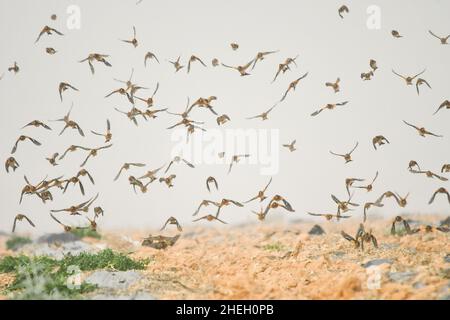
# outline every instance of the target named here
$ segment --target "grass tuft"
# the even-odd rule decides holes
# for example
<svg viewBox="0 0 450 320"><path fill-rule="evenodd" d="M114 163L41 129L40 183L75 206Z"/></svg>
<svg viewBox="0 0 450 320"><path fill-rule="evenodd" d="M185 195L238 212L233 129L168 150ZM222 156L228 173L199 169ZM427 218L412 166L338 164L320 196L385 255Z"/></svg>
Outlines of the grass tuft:
<svg viewBox="0 0 450 320"><path fill-rule="evenodd" d="M6 248L9 250L15 251L19 249L25 245L32 243L32 241L31 239L27 237L14 236L10 238L9 238L6 243Z"/></svg>

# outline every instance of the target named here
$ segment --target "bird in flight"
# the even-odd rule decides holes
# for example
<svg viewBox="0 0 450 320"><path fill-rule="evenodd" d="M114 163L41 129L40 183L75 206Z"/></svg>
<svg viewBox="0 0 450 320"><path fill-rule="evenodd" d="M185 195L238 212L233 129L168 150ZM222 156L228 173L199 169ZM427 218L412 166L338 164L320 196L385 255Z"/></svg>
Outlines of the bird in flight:
<svg viewBox="0 0 450 320"><path fill-rule="evenodd" d="M247 69L251 66L254 61L255 60L251 60L251 61L244 65L234 66L227 65L223 63L222 64L224 67L233 69L237 70L240 74L242 76L247 76L251 74L247 73Z"/></svg>
<svg viewBox="0 0 450 320"><path fill-rule="evenodd" d="M308 74L308 72L306 72L306 73L290 83L286 91L280 101L280 102L284 100L289 92L292 90L294 91L296 88L296 87L300 81L301 80L305 78Z"/></svg>
<svg viewBox="0 0 450 320"><path fill-rule="evenodd" d="M60 97L61 103L63 100L62 94L66 91L66 90L71 89L75 91L79 91L78 89L70 84L65 82L61 82L59 85L58 89Z"/></svg>
<svg viewBox="0 0 450 320"><path fill-rule="evenodd" d="M107 126L106 133L102 134L91 130L91 133L95 134L93 135L101 136L105 138L105 143L106 143L110 142L112 138L111 127L109 119L107 119Z"/></svg>
<svg viewBox="0 0 450 320"><path fill-rule="evenodd" d="M296 140L294 140L289 144L283 144L283 147L289 148L287 149L291 152L292 152L296 150L295 146L296 142Z"/></svg>
<svg viewBox="0 0 450 320"><path fill-rule="evenodd" d="M345 5L342 5L338 10L338 14L342 20L344 18L343 13L347 13L349 12L349 8Z"/></svg>
<svg viewBox="0 0 450 320"><path fill-rule="evenodd" d="M17 214L14 219L12 230L12 233L14 233L16 229L16 225L18 221L23 221L24 219L33 227L35 227L35 225L26 215L22 214Z"/></svg>
<svg viewBox="0 0 450 320"><path fill-rule="evenodd" d="M266 111L262 113L255 116L249 117L246 119L252 119L261 118L262 121L263 119L263 121L268 119L268 115L277 105L277 103L275 104L270 108Z"/></svg>
<svg viewBox="0 0 450 320"><path fill-rule="evenodd" d="M36 43L40 40L41 36L45 34L48 35L53 35L51 34L55 33L61 36L64 34L55 29L46 25L43 28L40 32L35 42Z"/></svg>
<svg viewBox="0 0 450 320"><path fill-rule="evenodd" d="M407 85L411 85L413 84L412 81L419 76L423 74L426 70L427 69L425 69L419 73L413 76L404 76L398 73L393 69L392 68L392 72L399 77L405 80L406 84Z"/></svg>
<svg viewBox="0 0 450 320"><path fill-rule="evenodd" d="M322 111L327 110L333 110L338 106L343 106L347 104L349 102L347 101L343 101L345 102L330 104L330 103L325 105L325 106L316 111L311 114L311 116L316 116L322 112Z"/></svg>
<svg viewBox="0 0 450 320"><path fill-rule="evenodd" d="M133 38L129 40L122 40L121 38L121 41L127 43L132 44L135 49L138 45L138 41L136 37L136 29L134 25L133 27Z"/></svg>
<svg viewBox="0 0 450 320"><path fill-rule="evenodd" d="M415 125L409 123L404 120L403 121L404 123L409 126L417 130L420 136L425 137L427 135L429 135L437 137L443 137L442 135L438 135L431 132L427 130L423 127L419 127Z"/></svg>
<svg viewBox="0 0 450 320"><path fill-rule="evenodd" d="M349 163L349 162L353 161L351 156L354 151L355 151L359 144L359 142L356 142L356 143L352 150L349 152L345 154L338 154L331 151L330 152L331 154L336 156L343 157L345 161L345 163Z"/></svg>
<svg viewBox="0 0 450 320"><path fill-rule="evenodd" d="M325 86L330 87L334 90L334 93L338 93L340 90L340 81L341 81L339 77L338 77L335 82L327 82L326 81Z"/></svg>
<svg viewBox="0 0 450 320"><path fill-rule="evenodd" d="M440 40L440 41L442 45L446 45L448 44L448 40L450 37L450 35L448 35L445 37L440 37L435 34L430 30L429 29L429 33L434 37Z"/></svg>

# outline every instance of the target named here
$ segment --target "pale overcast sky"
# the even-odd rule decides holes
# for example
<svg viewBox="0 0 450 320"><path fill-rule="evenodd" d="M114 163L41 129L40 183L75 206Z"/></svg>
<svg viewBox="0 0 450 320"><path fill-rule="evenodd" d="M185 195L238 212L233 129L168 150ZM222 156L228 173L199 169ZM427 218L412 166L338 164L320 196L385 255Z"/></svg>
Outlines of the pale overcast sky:
<svg viewBox="0 0 450 320"><path fill-rule="evenodd" d="M200 97L217 96L214 109L232 120L219 128L214 115L207 110L196 110L192 117L205 123L205 129L251 129L278 132L280 145L297 140L295 153L279 146L279 167L267 195L282 194L297 211L291 214L280 210L268 215L268 221L277 217L308 218L306 211L325 212L336 211L329 194L345 199L344 179L348 177L360 177L371 180L378 170L380 174L372 193L357 191L353 199L359 203L373 201L386 190L396 191L403 195L410 192L408 208L400 209L389 199L380 213L449 213L449 203L441 196L431 207L426 203L439 186L449 187L449 183L407 172L408 160L416 159L423 168L439 173L443 163L450 163L450 111L445 110L433 115L440 103L449 98L450 46L441 45L428 31L444 36L450 33L450 1L345 1L350 10L342 20L337 14L342 1L219 1L205 0L183 1L144 0L137 6L134 0L112 1L0 1L0 34L2 41L0 56L0 103L1 157L6 161L19 134L30 135L43 143L39 148L29 143L22 143L15 155L21 167L14 173L1 172L0 185L1 200L0 230L10 230L15 214L24 213L36 222L38 232L59 230L48 214L50 209L60 209L83 201L99 192L97 203L105 209L105 216L98 221L100 228L152 228L161 226L167 217L174 216L187 225L202 199L219 200L223 197L245 202L267 183L269 177L261 174L260 165L237 164L228 176L226 164L198 164L194 170L180 164L169 171L177 175L172 189L155 180L146 194L134 194L127 180L128 174L138 175L167 163L175 144L167 128L180 118L166 113L137 127L113 109L129 110L130 105L123 96L103 97L121 85L112 78L127 79L133 67L135 82L150 89L139 94L149 96L158 81L161 87L155 98L157 107L166 107L173 112L182 112L189 96L192 101ZM44 158L75 144L90 147L103 145L103 138L91 134L89 130L104 131L107 117L112 123L113 147L102 151L85 166L97 181L94 187L85 179L86 197L82 197L77 187L70 187L64 195L53 189L55 200L44 205L37 197L25 196L23 203L18 204L24 173L33 182L62 175L68 177L76 174L86 154L82 152L72 153L53 168ZM230 65L246 64L260 51L280 50L256 65L250 76L242 77L235 70L210 66L213 58ZM221 216L227 222L236 223L256 220L250 210L259 210L259 204L254 202L242 208L226 208ZM271 113L267 121L245 119L269 109L284 93L289 83L307 72L308 76ZM85 138L70 130L58 137L62 124L48 121L62 117L74 102L72 116L86 132ZM423 86L419 97L414 86L406 86L404 81L391 72L392 68L405 75L415 74L427 68L422 77L430 83L432 90ZM77 62L93 52L108 54L112 68L95 63L96 74L92 76L87 64ZM169 62L180 56L183 65L193 53L201 58L209 67L194 64L190 74L184 69L177 73ZM144 162L148 167L123 174L118 182L112 181L123 162ZM80 9L81 29L67 28L68 9L72 4ZM271 84L279 63L298 54L297 64ZM369 6L379 7L380 29L370 29L367 25ZM422 138L401 120L419 125L444 136ZM326 104L349 100L347 105L311 118L311 113ZM341 154L349 151L358 140L359 146L353 154L354 162L348 164L330 154L329 149ZM61 81L71 83L81 91L65 93L61 104L57 89ZM375 59L379 67L371 81L361 81L360 73L370 71L369 59ZM44 24L61 31L64 35L43 36L38 43L34 43ZM372 138L380 133L392 142L375 151L370 143ZM42 120L54 128L51 132L41 128L19 128L34 119ZM209 193L204 182L209 175L218 180L220 190ZM118 40L131 38L133 25L137 28L138 47L134 48ZM323 84L341 78L341 92L336 94ZM155 52L161 64L151 61L144 67L144 56L147 51ZM7 70L16 60L21 70L16 76ZM61 219L70 224L84 221L61 214ZM396 40L390 33L393 28L405 37ZM19 232L28 232L30 227L22 223L18 228ZM53 56L44 52L47 46L58 51ZM236 52L229 47L232 41L240 45ZM356 219L362 218L362 208L353 213ZM215 213L208 207L199 214ZM58 15L56 22L49 19L52 14Z"/></svg>

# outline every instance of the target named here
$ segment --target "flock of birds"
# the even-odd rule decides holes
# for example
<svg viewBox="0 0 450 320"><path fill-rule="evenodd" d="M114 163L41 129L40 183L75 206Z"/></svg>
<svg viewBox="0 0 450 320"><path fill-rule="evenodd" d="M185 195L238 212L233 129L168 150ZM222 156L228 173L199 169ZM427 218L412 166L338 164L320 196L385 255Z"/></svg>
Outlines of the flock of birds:
<svg viewBox="0 0 450 320"><path fill-rule="evenodd" d="M186 142L196 130L207 131L203 126L204 122L194 120L191 116L194 110L206 110L216 117L216 122L219 127L232 119L226 114L219 114L212 105L217 96L201 97L191 103L188 97L184 111L178 113L156 107L156 95L160 86L158 82L151 95L144 95L144 91L150 89L133 82L133 69L128 80L113 79L121 85L104 96L122 96L131 105L127 111L115 109L138 127L138 120L156 119L162 112L173 116L178 119L166 129L170 129L181 127L186 129ZM62 176L31 183L24 174L25 185L20 194L19 204L25 196L37 196L44 203L53 200L54 189L64 193L70 188L78 186L82 195L86 196L83 183L89 182L95 184L94 178L85 168L89 161L113 147L111 122L106 118L106 129L102 132L91 130L92 135L103 137L104 144L97 147L87 147L79 145L71 145L61 153L54 153L46 159L51 166L56 166L70 154L76 152L82 152L86 155L76 175L66 177ZM226 224L222 218L223 212L228 206L240 207L253 202L258 202L262 205L260 211L252 211L260 221L264 220L269 212L279 208L294 213L293 207L287 199L278 193L267 195L272 178L266 184L246 201L240 201L224 198L217 201L203 199L193 214L196 218L192 221L215 221ZM101 206L94 206L99 194L81 203L72 205L66 208L50 210L50 217L68 233L76 228L86 228L97 229L97 220L105 214ZM170 188L174 186L174 179L178 176L168 171L175 165L184 165L194 169L194 164L178 155L168 163L136 175L128 175L128 182L135 192L146 193L150 184L157 180ZM379 175L377 171L367 185L364 178L349 178L345 180L345 187L349 198L339 199L334 195L330 195L336 206L336 211L331 213L320 213L308 212L309 215L323 217L327 220L351 218L350 212L361 205L352 201L354 190L361 189L371 193ZM393 191L386 191L374 201L363 204L363 221L354 238L342 231L343 238L354 243L356 247L363 247L364 242L371 242L377 247L376 237L370 231L366 233L363 223L367 220L369 208L382 207L387 199L392 199L402 208L407 206L409 193L403 196ZM234 66L223 63L216 58L211 60L211 67L234 70L241 76L250 76L254 69L268 57L277 54L278 50L258 52L252 59L241 65ZM16 171L20 166L19 162L14 156L19 149L27 147L27 142L37 146L42 146L39 141L29 135L20 135L13 145L10 156L5 163L6 172ZM268 120L269 114L291 94L309 76L307 72L298 76L290 83L278 102L268 109L259 114L246 118ZM195 68L207 68L207 63L197 56L192 55L185 64L180 56L170 62L176 73L184 69L188 74ZM443 164L440 174L422 169L416 161L411 160L407 169L413 174L419 174L444 181L449 181L442 174L450 172L450 164ZM107 54L92 53L78 62L87 64L93 76L98 66L112 67ZM61 136L68 128L76 131L81 137L85 137L85 132L71 114L73 103L67 114L51 122L62 123ZM412 76L404 75L392 70L393 74L403 79L407 86L415 85L418 94L424 85L431 89L429 82L422 77L426 69ZM278 64L272 83L285 74L292 73L299 55L285 59ZM62 222L61 213L72 215L85 215L87 223L85 226L72 226ZM57 88L61 103L69 92L77 93L82 91L68 82L61 82ZM122 164L113 180L117 181L125 171L144 169L147 164L134 162ZM422 137L430 136L439 138L444 137L420 126L404 121L405 125L415 130ZM314 118L325 111L330 111L346 105L348 100L336 103L329 103L310 114ZM39 43L43 36L64 36L62 32L46 25L40 31L35 43ZM378 69L377 62L371 58L369 62L369 71L360 73L362 81L370 81ZM356 142L350 151L342 153L329 150L332 155L343 158L346 164L352 161L352 155L360 143ZM50 125L38 120L33 120L21 128L41 128L49 131L53 130ZM372 143L375 150L391 142L381 134L372 138ZM152 63L161 63L156 54L152 52L146 52L143 59L144 67ZM120 41L135 48L139 46L136 27L133 27L132 37ZM429 203L433 203L438 195L444 195L450 204L450 195L446 188L442 187L432 193ZM206 187L209 192L218 191L219 185L217 179L211 176L206 179ZM229 155L230 160L228 174L241 159L251 156L248 154ZM17 222L26 221L35 228L33 221L24 214L17 214L14 219L12 231L16 230ZM182 232L182 228L176 217L170 217L160 230L164 229L169 225L175 225L178 231ZM397 216L391 228L395 234L395 224L402 221L408 233L414 233L419 230L412 230L404 219ZM340 77L333 82L325 82L325 86L331 89L336 93L340 92ZM170 238L149 236L144 242L177 241ZM429 30L431 36L438 38L441 45L447 45L450 35L441 38ZM338 16L343 19L350 9L344 5L338 9ZM444 109L450 110L450 100L445 100L437 109L434 114ZM15 74L20 72L19 63L15 62L7 71ZM212 207L214 212L197 217L204 207ZM291 143L282 145L291 152L295 152L295 139ZM45 52L51 56L60 52L52 47L46 47ZM230 50L239 51L239 43L230 43ZM398 31L392 30L391 34L395 38L403 37ZM224 158L226 152L220 152L217 157ZM448 228L442 227L438 231L449 232ZM52 15L50 20L57 20L56 15ZM88 214L93 206L92 215ZM138 102L143 107L137 108Z"/></svg>

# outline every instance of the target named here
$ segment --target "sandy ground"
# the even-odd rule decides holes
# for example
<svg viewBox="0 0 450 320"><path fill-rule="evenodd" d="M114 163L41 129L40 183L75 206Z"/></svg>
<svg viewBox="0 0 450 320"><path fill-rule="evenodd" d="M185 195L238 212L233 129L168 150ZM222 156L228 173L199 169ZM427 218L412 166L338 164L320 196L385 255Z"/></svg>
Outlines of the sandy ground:
<svg viewBox="0 0 450 320"><path fill-rule="evenodd" d="M164 250L135 246L147 233L108 233L100 240L87 240L93 243L100 243L117 250L130 253L133 258L150 258L151 262L145 270L143 280L128 290L147 292L159 299L439 299L448 298L450 293L450 263L446 262L446 257L450 252L450 234L436 231L429 233L422 232L413 235L393 236L389 234L391 220L379 219L369 224L379 243L378 250L367 244L364 251L356 249L339 234L342 229L353 236L358 226L353 222L337 223L331 222L320 223L326 234L309 236L308 232L314 224L309 222L281 223L261 223L236 227L211 228L202 226L184 230L179 240L174 246ZM414 216L415 220L436 225L446 217ZM369 268L363 264L380 259L387 259L385 263ZM0 275L0 288L5 286L12 278L8 275ZM170 228L164 235L176 235L176 231ZM2 244L1 255L8 254Z"/></svg>

